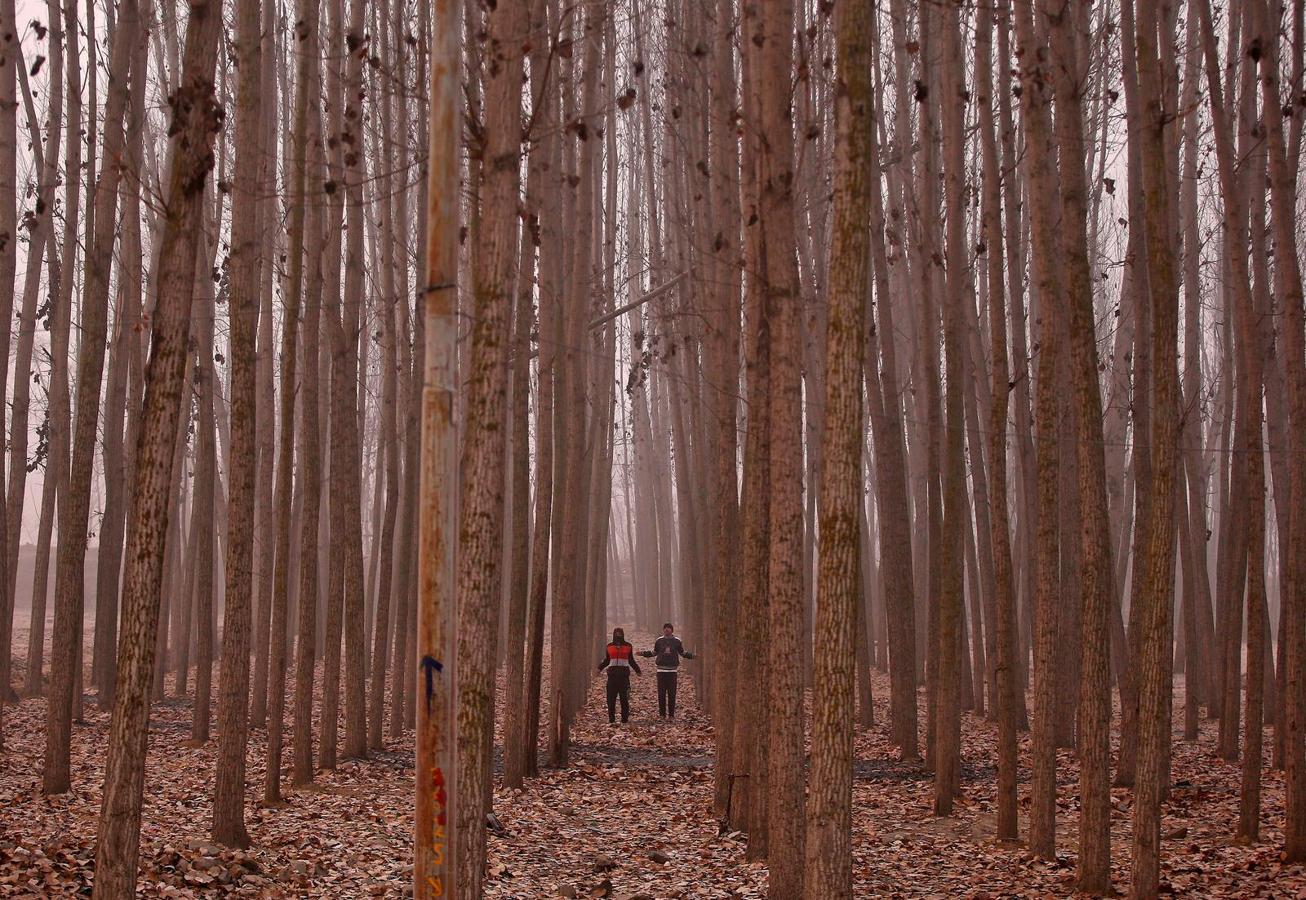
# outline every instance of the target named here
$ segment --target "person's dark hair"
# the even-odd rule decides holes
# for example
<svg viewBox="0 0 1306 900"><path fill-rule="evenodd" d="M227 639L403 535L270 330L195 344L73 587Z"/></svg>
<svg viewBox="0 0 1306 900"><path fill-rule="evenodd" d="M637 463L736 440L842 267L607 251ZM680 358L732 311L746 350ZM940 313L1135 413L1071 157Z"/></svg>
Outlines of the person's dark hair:
<svg viewBox="0 0 1306 900"><path fill-rule="evenodd" d="M672 629L674 630L672 623L668 622L663 624L663 628L666 629Z"/></svg>
<svg viewBox="0 0 1306 900"><path fill-rule="evenodd" d="M613 629L613 635L614 641L618 639L624 640L624 630L619 627Z"/></svg>

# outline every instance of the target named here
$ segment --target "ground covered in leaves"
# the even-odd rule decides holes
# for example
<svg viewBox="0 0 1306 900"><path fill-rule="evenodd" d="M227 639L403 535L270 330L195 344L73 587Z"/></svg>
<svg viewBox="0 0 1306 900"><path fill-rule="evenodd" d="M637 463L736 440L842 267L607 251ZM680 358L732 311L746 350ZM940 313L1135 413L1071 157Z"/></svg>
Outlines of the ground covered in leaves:
<svg viewBox="0 0 1306 900"><path fill-rule="evenodd" d="M591 684L589 701L574 728L571 765L565 770L546 768L520 792L497 789L485 892L491 897L761 898L766 896L766 866L744 861L745 835L721 830L712 815L712 730L698 710L692 678L681 677L680 716L673 724L658 721L652 666L633 679L631 724L611 729L606 722L602 675ZM410 878L413 780L411 735L365 761L344 760L309 788L287 792L287 804L273 808L260 806L266 734L252 731L249 756L251 850L230 851L207 840L216 745L189 743L191 708L186 700L168 700L153 709L142 840L140 896L360 897L404 895ZM1059 859L1053 864L1034 860L1019 846L999 846L993 839L995 805L994 726L974 716L964 718L963 798L953 819L932 817L930 774L919 764L901 762L885 736L887 679L877 675L876 727L858 731L855 777L855 883L858 897L1041 897L1073 894L1077 772L1068 752L1061 757ZM49 799L40 794L45 705L38 697L4 709L5 749L0 752L0 897L89 895L108 720L88 695L85 721L74 729L72 793ZM1198 897L1306 897L1306 868L1280 864L1283 788L1281 773L1266 770L1262 843L1238 847L1230 840L1237 817L1239 774L1237 766L1214 758L1215 726L1205 722L1198 744L1175 742L1174 785L1164 824L1163 892ZM1113 823L1116 887L1127 887L1130 794L1115 792ZM20 647L14 682L23 675Z"/></svg>

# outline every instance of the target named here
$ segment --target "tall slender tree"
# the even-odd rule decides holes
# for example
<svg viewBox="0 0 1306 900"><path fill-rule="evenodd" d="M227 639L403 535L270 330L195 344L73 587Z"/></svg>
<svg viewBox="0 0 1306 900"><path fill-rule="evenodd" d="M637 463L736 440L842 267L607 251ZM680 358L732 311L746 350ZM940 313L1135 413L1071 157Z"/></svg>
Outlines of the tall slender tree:
<svg viewBox="0 0 1306 900"><path fill-rule="evenodd" d="M1161 805L1169 776L1171 657L1173 646L1172 610L1175 567L1175 491L1179 425L1178 342L1178 294L1173 257L1173 234L1167 178L1167 144L1174 126L1173 109L1168 109L1165 54L1173 54L1173 47L1160 39L1162 24L1157 6L1141 3L1136 23L1138 66L1140 75L1143 178L1152 328L1155 412L1151 449L1154 486L1142 591L1133 601L1140 608L1137 665L1139 741L1135 799L1131 897L1155 897L1159 891L1160 867Z"/></svg>
<svg viewBox="0 0 1306 900"><path fill-rule="evenodd" d="M1280 104L1279 36L1276 29L1271 40L1275 47L1262 55L1261 70L1269 161L1276 264L1282 286L1283 341L1290 430L1297 440L1292 457L1288 498L1290 513L1286 547L1280 534L1280 550L1287 558L1287 583L1282 586L1286 635L1281 637L1281 652L1286 659L1283 707L1286 791L1285 852L1290 861L1306 860L1306 741L1302 740L1306 722L1306 599L1306 459L1301 443L1306 432L1306 336L1301 269L1293 230L1296 166L1291 160L1300 154L1302 127L1301 112L1292 104ZM1302 3L1294 3L1295 39L1300 41L1303 17ZM1302 65L1300 59L1294 60L1295 88L1300 85ZM1291 140L1285 139L1284 118L1292 121ZM1270 113L1281 108L1283 116Z"/></svg>
<svg viewBox="0 0 1306 900"><path fill-rule="evenodd" d="M762 70L769 73L760 87L759 211L765 244L764 311L770 330L770 420L769 675L768 691L770 747L767 782L768 845L771 849L770 892L778 900L802 896L804 859L804 799L802 669L794 663L802 658L802 542L803 530L801 421L802 417L799 360L799 315L800 290L795 252L793 112L787 77L771 77L793 70L794 7L790 0L780 0L762 5Z"/></svg>
<svg viewBox="0 0 1306 900"><path fill-rule="evenodd" d="M1110 543L1102 436L1102 413L1091 271L1088 257L1086 177L1084 171L1083 110L1080 101L1085 65L1081 63L1076 33L1077 13L1070 3L1049 0L1045 7L1049 28L1056 111L1056 139L1059 151L1061 215L1060 252L1064 262L1071 375L1078 420L1076 453L1077 485L1080 524L1079 545L1081 676L1079 685L1080 823L1079 881L1084 891L1107 893L1110 879L1110 814L1109 765L1111 706L1109 675L1109 616L1112 603ZM1049 296L1042 299L1050 305L1056 301Z"/></svg>
<svg viewBox="0 0 1306 900"><path fill-rule="evenodd" d="M869 180L880 176L868 166L873 114L870 39L871 2L863 1L836 6L836 65L833 224L830 268L825 417L821 478L820 539L815 638L822 651L815 656L811 778L807 808L806 860L803 896L852 897L852 809L854 644L862 639L855 627L860 596L862 497L862 356L865 301L869 293Z"/></svg>
<svg viewBox="0 0 1306 900"><path fill-rule="evenodd" d="M215 93L214 72L221 26L220 4L192 4L187 27L183 66L174 98L169 155L169 181L163 213L159 295L153 315L152 347L145 380L146 394L137 454L137 483L129 519L116 701L111 723L97 840L94 897L123 898L135 896L147 743L148 700L159 615L163 552L171 514L175 439L185 379L196 259L204 213L205 185L214 163L213 145L225 119ZM111 68L114 77L128 75L138 10L132 0L120 4ZM108 120L109 135L122 128Z"/></svg>
<svg viewBox="0 0 1306 900"><path fill-rule="evenodd" d="M92 207L96 219L85 261L86 284L81 313L75 422L67 494L60 499L60 538L56 563L54 642L51 660L51 684L47 718L43 789L46 794L65 793L71 786L70 759L75 690L79 682L83 609L83 569L88 535L93 456L96 443L107 326L111 268L117 229L117 205L122 168L108 165L95 184ZM122 156L125 148L125 116L128 96L130 51L138 28L138 8L134 0L126 0L118 10L104 118L105 124L103 152L108 159Z"/></svg>
<svg viewBox="0 0 1306 900"><path fill-rule="evenodd" d="M227 511L226 580L219 715L219 757L214 796L213 838L220 843L243 847L250 841L244 825L245 793L245 764L249 723L250 654L253 586L256 432L258 408L256 364L261 254L259 227L261 128L263 113L261 95L263 41L260 0L239 0L236 12L237 91L235 187L232 202L232 232L229 357L231 368L231 439Z"/></svg>
<svg viewBox="0 0 1306 900"><path fill-rule="evenodd" d="M1042 308L1038 331L1040 361L1036 388L1037 478L1036 594L1034 600L1034 715L1032 741L1030 831L1030 851L1043 858L1055 858L1056 766L1054 734L1058 576L1057 507L1058 489L1055 429L1057 396L1054 375L1061 348L1057 317L1061 315L1054 298L1060 295L1061 279L1058 266L1053 202L1055 197L1055 162L1051 155L1050 88L1046 46L1037 39L1031 5L1013 3L1020 53L1025 62L1021 72L1021 102L1028 154L1027 171L1031 201L1030 222L1034 282Z"/></svg>
<svg viewBox="0 0 1306 900"><path fill-rule="evenodd" d="M988 7L980 7L976 29L976 73L982 164L982 242L988 291L992 397L989 424L989 472L996 622L995 697L993 703L998 724L997 838L1005 842L1018 840L1017 747L1018 712L1016 694L1020 689L1016 659L1018 641L1007 491L1009 375L1004 275L1005 260L1002 223L1001 171L996 138L992 60L993 14Z"/></svg>
<svg viewBox="0 0 1306 900"><path fill-rule="evenodd" d="M520 177L523 46L529 20L529 0L508 0L487 11L484 53L485 116L482 134L479 232L473 257L472 308L474 312L467 386L467 403L461 467L464 479L461 500L456 589L459 599L458 644L458 782L466 802L458 809L458 879L472 897L479 896L485 861L485 800L490 793L494 690L493 651L498 632L497 615L501 598L504 521L503 491L506 448L502 424L507 384L506 352L514 297L514 273L518 258L518 198ZM587 67L594 64L595 45L586 48Z"/></svg>

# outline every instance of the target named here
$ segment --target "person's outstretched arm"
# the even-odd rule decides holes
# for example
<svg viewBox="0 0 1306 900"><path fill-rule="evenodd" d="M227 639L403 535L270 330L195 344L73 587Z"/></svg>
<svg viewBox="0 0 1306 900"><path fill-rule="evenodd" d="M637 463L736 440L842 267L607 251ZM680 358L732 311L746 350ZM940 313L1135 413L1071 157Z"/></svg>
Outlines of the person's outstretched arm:
<svg viewBox="0 0 1306 900"><path fill-rule="evenodd" d="M681 656L687 659L694 659L694 654L688 651L683 647L683 643L677 638L677 650Z"/></svg>
<svg viewBox="0 0 1306 900"><path fill-rule="evenodd" d="M638 663L634 659L633 653L629 661L631 666L637 674L642 675L642 672L640 668Z"/></svg>
<svg viewBox="0 0 1306 900"><path fill-rule="evenodd" d="M606 650L603 658L598 666L598 671L602 672L601 671L606 668L609 664L609 659Z"/></svg>

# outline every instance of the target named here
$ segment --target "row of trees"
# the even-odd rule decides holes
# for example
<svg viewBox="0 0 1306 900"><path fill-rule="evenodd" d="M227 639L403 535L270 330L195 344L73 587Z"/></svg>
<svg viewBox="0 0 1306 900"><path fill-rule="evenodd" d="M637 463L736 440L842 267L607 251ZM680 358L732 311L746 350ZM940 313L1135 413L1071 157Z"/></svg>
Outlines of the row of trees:
<svg viewBox="0 0 1306 900"><path fill-rule="evenodd" d="M959 719L966 709L998 721L999 838L1017 838L1017 731L1032 729L1028 844L1041 857L1056 853L1057 747L1079 758L1079 881L1086 891L1109 890L1111 781L1135 788L1132 892L1156 894L1175 672L1184 673L1184 737L1195 738L1202 714L1219 718L1219 754L1243 761L1241 839L1258 839L1264 723L1273 724L1270 760L1287 771L1286 855L1306 856L1302 686L1306 372L1295 213L1302 130L1303 4L1049 0L949 3L502 0L462 5L463 137L454 417L458 430L456 877L460 896L479 892L491 778L496 663L505 665L504 783L516 787L536 772L540 730L558 766L609 614L653 626L674 615L702 654L700 691L717 735L715 815L749 834L748 855L769 860L772 896L846 896L851 887L852 726L871 723L871 667L889 670L892 739L908 761L921 757L917 686L925 685L925 747L939 815L949 815L963 782ZM36 526L36 556L24 691L48 695L45 791L66 792L84 679L113 715L95 884L103 896L128 896L134 885L149 702L194 692L194 738L209 739L213 661L219 661L214 839L244 846L248 729L267 728L267 802L280 798L288 724L291 784L406 734L430 673L418 647L420 417L427 332L442 347L452 326L419 314L456 227L426 183L427 84L451 66L426 4L250 0L62 6L21 27L0 0L0 231L0 346L13 352L0 683L8 691L19 543ZM83 571L94 531L94 596L83 601ZM40 503L25 511L28 473L40 470ZM54 622L45 684L46 600L53 594ZM1120 754L1112 760L1113 688L1119 699Z"/></svg>
<svg viewBox="0 0 1306 900"><path fill-rule="evenodd" d="M775 897L846 893L854 681L868 718L871 664L890 669L893 736L907 759L919 754L916 685L926 685L926 761L935 771L935 811L948 815L961 785L959 714L969 708L999 721L1000 838L1017 838L1016 732L1032 728L1029 846L1045 858L1056 854L1057 747L1074 748L1079 762L1079 885L1093 894L1110 889L1110 785L1135 789L1131 890L1148 897L1159 890L1160 806L1168 792L1174 672L1184 673L1184 737L1195 738L1202 712L1220 720L1218 753L1244 766L1239 839L1258 840L1262 763L1287 770L1286 856L1302 854L1300 619L1300 380L1305 372L1295 218L1301 131L1301 4L1046 3L955 4L671 6L650 38L633 7L634 39L663 47L662 131L636 135L629 157L658 157L627 193L641 208L627 242L647 251L656 286L689 272L669 313L652 306L634 329L667 349L626 383L638 461L641 389L669 377L677 543L655 538L657 469L626 505L649 527L628 526L637 610L672 545L683 618L710 662L703 674L718 741L716 814L748 832L751 855L767 858ZM813 687L811 778L803 784L804 688ZM1112 760L1113 687L1120 703L1121 752ZM738 644L768 648L761 661L727 652ZM589 205L583 152L577 203ZM1272 760L1263 750L1263 725L1274 725Z"/></svg>
<svg viewBox="0 0 1306 900"><path fill-rule="evenodd" d="M16 342L8 433L7 531L0 624L0 707L10 702L15 599L31 610L21 694L48 697L43 790L56 795L72 787L71 752L86 685L112 717L95 884L103 897L134 894L149 703L171 693L194 697L192 739L209 740L216 687L218 759L211 835L224 844L247 846L245 765L250 726L268 730L268 767L261 797L275 803L287 774L294 786L402 735L414 718L414 679L386 675L413 672L415 495L401 484L416 480L421 324L412 303L423 203L427 37L421 4L213 3L61 4L22 24L0 9L7 45L1 73L0 195L21 220L1 221L0 298L6 358ZM36 532L31 597L15 597L21 543ZM34 472L40 472L38 508L25 509ZM47 661L47 604L52 594L54 618ZM93 609L94 634L84 641L83 622ZM289 772L280 764L285 743L292 749ZM27 129L19 143L19 95Z"/></svg>

